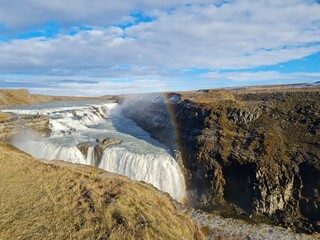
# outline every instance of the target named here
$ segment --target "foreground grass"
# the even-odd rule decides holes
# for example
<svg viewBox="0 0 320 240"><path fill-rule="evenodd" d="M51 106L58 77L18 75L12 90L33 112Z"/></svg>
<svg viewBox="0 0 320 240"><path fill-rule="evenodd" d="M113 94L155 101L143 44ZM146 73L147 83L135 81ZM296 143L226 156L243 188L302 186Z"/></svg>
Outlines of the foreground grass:
<svg viewBox="0 0 320 240"><path fill-rule="evenodd" d="M187 216L179 214L168 197L148 185L131 181L124 177L117 176L92 167L77 166L72 168L63 166L59 163L47 164L39 161L9 145L0 143L0 239L204 239L202 235L194 224Z"/></svg>
<svg viewBox="0 0 320 240"><path fill-rule="evenodd" d="M8 120L11 118L13 117L9 114L7 113L5 113L0 111L0 122Z"/></svg>

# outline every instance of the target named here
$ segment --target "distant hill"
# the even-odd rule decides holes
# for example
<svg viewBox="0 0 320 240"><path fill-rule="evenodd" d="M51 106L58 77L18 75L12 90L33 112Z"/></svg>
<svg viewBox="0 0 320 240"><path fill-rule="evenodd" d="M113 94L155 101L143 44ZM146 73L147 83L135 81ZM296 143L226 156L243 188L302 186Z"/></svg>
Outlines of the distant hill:
<svg viewBox="0 0 320 240"><path fill-rule="evenodd" d="M0 107L12 106L23 105L33 104L45 102L53 101L56 97L40 95L30 94L28 90L24 89L12 90L6 89L2 89L4 90L0 90Z"/></svg>
<svg viewBox="0 0 320 240"><path fill-rule="evenodd" d="M69 100L86 100L84 99L93 100L111 100L115 97L110 96L98 97L77 97L55 96L49 96L38 94L30 94L28 90L26 89L0 89L0 108L2 107L15 106L26 105L43 103L52 101Z"/></svg>

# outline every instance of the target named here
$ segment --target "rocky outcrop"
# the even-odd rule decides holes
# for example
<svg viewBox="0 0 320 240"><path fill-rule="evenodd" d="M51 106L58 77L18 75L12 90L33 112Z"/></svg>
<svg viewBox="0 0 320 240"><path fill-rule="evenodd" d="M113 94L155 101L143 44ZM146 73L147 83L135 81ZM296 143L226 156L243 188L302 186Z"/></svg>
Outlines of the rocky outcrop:
<svg viewBox="0 0 320 240"><path fill-rule="evenodd" d="M92 165L97 166L99 166L104 150L108 147L115 145L121 144L122 140L113 138L100 138L93 142L87 142L78 144L77 147L81 152L84 156L86 159L88 156L89 152L89 148L92 147L92 151L93 156L92 156L94 163L93 161Z"/></svg>
<svg viewBox="0 0 320 240"><path fill-rule="evenodd" d="M49 120L47 116L39 115L23 115L9 114L12 116L0 121L0 141L8 142L12 141L15 137L21 134L22 135L27 132L31 131L36 135L40 137L47 136L50 132L49 124Z"/></svg>
<svg viewBox="0 0 320 240"><path fill-rule="evenodd" d="M313 232L320 231L319 195L320 191L320 89L304 90L295 89L291 92L287 89L283 91L233 93L229 92L226 99L220 97L218 101L209 90L205 92L190 94L167 94L163 103L156 101L145 100L141 97L135 102L129 101L138 106L147 106L141 110L126 108L123 100L123 113L135 121L153 136L173 149L181 152L186 175L189 195L189 201L192 206L209 211L219 210L225 216L241 217L257 221L266 221L288 227L298 231ZM174 116L176 126L168 125L168 116ZM176 132L177 141L173 144L172 132ZM230 93L235 96L230 98Z"/></svg>

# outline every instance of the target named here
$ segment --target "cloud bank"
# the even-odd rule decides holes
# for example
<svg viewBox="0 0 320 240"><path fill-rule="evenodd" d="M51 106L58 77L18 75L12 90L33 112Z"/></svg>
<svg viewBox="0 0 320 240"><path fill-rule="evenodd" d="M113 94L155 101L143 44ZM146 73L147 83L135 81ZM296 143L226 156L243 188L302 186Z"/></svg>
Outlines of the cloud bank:
<svg viewBox="0 0 320 240"><path fill-rule="evenodd" d="M3 27L1 33L12 37L0 43L0 73L7 84L14 81L29 82L37 85L37 89L50 89L50 79L56 80L52 87L78 84L80 94L100 94L101 89L114 89L114 93L129 91L134 88L139 92L139 83L142 91L149 91L157 88L163 90L169 89L178 90L186 80L191 88L196 89L204 85L209 87L224 86L226 81L233 85L238 81L250 83L257 83L264 80L275 81L311 81L318 77L318 72L312 74L302 72L282 73L276 70L270 71L250 71L250 69L281 64L320 53L320 5L317 1L305 0L294 0L272 1L263 0L251 1L247 0L225 1L152 1L148 0L130 1L73 0L69 1L19 0L14 3L9 1L0 4L0 22ZM49 22L58 23L60 27L54 37L39 36L35 37L16 37L15 33L39 29ZM197 73L197 69L207 69L207 74ZM191 69L196 73L191 76L186 69ZM93 91L98 85L100 90Z"/></svg>

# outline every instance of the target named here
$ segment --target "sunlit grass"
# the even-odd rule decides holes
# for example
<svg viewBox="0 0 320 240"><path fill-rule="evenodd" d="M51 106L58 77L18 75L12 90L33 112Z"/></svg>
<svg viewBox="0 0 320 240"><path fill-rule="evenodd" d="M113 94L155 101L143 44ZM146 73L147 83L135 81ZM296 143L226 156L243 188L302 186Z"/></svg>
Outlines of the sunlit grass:
<svg viewBox="0 0 320 240"><path fill-rule="evenodd" d="M148 185L131 181L127 178L107 173L96 168L59 162L52 164L45 164L20 151L9 145L0 143L0 163L1 167L0 174L0 239L203 239L203 235L189 218L183 214L179 214L168 196Z"/></svg>

